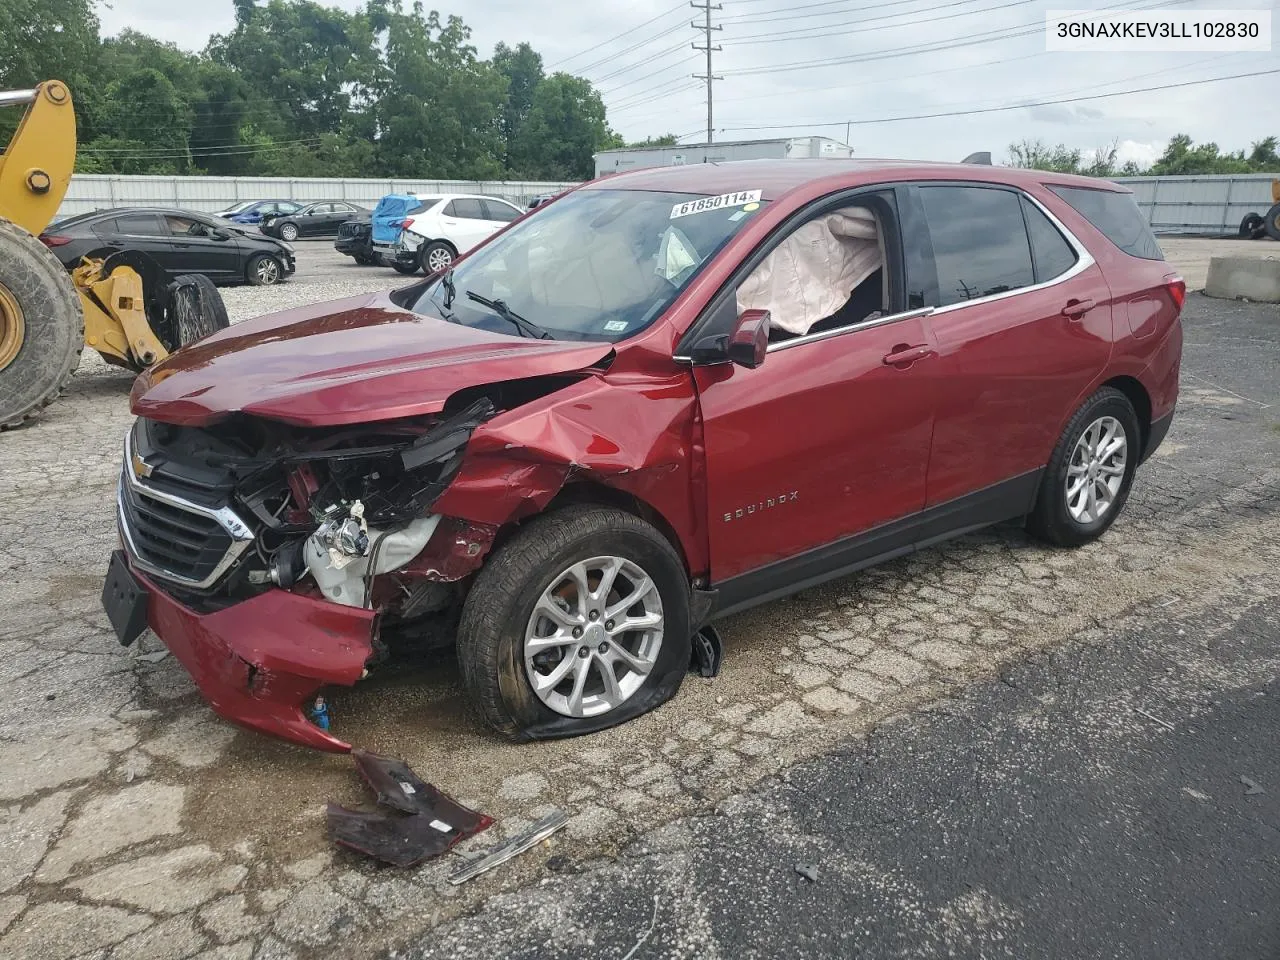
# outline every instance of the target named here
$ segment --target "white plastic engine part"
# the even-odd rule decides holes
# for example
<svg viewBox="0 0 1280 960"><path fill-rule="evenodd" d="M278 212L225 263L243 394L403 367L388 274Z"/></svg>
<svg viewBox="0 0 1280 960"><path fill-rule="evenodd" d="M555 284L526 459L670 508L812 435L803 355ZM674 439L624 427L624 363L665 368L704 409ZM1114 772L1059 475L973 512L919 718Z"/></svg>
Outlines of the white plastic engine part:
<svg viewBox="0 0 1280 960"><path fill-rule="evenodd" d="M405 565L422 551L434 532L441 518L437 514L411 521L404 529L389 533L369 526L370 556L348 559L342 566L335 566L331 559L329 546L316 535L309 536L304 549L305 563L325 597L331 601L354 607L365 606L365 579L371 561L376 561L375 575L391 572Z"/></svg>

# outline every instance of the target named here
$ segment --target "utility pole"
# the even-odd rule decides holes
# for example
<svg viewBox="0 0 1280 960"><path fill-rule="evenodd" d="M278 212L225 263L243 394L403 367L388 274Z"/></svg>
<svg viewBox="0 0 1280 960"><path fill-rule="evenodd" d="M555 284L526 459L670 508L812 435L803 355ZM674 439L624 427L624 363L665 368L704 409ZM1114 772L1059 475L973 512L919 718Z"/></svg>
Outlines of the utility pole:
<svg viewBox="0 0 1280 960"><path fill-rule="evenodd" d="M722 46L712 46L712 31L724 30L722 25L713 26L711 20L712 10L722 10L722 4L712 4L710 0L701 4L691 1L690 6L705 13L704 23L692 22L692 27L705 33L705 46L700 46L696 43L692 44L693 50L706 52L706 74L693 74L693 78L705 81L707 88L707 144L713 143L713 82L724 78L713 74L712 63L712 53L722 51Z"/></svg>

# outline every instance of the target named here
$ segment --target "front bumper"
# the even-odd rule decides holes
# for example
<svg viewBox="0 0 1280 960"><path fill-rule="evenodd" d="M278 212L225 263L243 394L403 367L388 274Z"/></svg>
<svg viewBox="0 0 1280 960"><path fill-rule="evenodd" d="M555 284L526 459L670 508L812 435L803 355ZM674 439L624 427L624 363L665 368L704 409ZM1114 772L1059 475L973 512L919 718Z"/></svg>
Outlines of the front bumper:
<svg viewBox="0 0 1280 960"><path fill-rule="evenodd" d="M374 611L344 606L276 589L212 613L200 614L179 603L130 561L132 571L148 590L147 623L184 666L216 714L239 725L313 748L337 752L350 751L350 745L312 724L304 714L304 707L325 685L354 685L363 675L372 651Z"/></svg>

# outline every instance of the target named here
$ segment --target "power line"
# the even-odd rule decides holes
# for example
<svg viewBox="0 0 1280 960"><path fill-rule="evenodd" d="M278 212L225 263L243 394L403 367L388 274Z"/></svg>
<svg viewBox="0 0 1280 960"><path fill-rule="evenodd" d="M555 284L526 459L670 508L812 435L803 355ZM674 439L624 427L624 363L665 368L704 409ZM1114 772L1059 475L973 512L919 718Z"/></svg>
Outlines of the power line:
<svg viewBox="0 0 1280 960"><path fill-rule="evenodd" d="M1280 74L1280 68L1271 69L1133 89L1108 93L1008 104L1000 106L953 111L858 120L849 120L760 125L722 128L722 132L792 129L797 126L826 127L849 125L863 125L955 117L1000 112L1027 108L1075 103L1126 96L1143 93L1196 86L1230 80Z"/></svg>
<svg viewBox="0 0 1280 960"><path fill-rule="evenodd" d="M647 39L636 43L629 47L619 50L579 68L575 68L575 72L582 75L599 66L615 62L618 58L652 43L664 37L685 29L683 23L679 23ZM683 43L678 46L682 47Z"/></svg>
<svg viewBox="0 0 1280 960"><path fill-rule="evenodd" d="M713 143L713 88L715 80L722 80L723 76L716 76L713 71L713 52L722 50L721 46L712 46L712 32L723 30L723 26L712 24L711 14L713 10L722 10L722 4L712 5L711 0L706 0L701 4L690 1L690 6L705 13L704 24L700 26L696 21L691 24L694 29L701 30L705 35L705 45L692 44L693 50L705 52L706 58L706 74L693 74L694 79L700 79L706 83L707 143Z"/></svg>
<svg viewBox="0 0 1280 960"><path fill-rule="evenodd" d="M608 80L654 62L672 53L686 51L685 42L681 41L674 45L629 65L620 68L591 81L596 85L601 84ZM622 85L616 86L611 89L616 90L627 83L634 83L653 75L654 71L640 78L636 78L630 81L624 81ZM679 63L686 62L687 57ZM662 69L670 69L669 66ZM684 29L683 24L680 29Z"/></svg>
<svg viewBox="0 0 1280 960"><path fill-rule="evenodd" d="M726 71L730 76L752 76L787 71L793 71L883 60L925 53L930 53L1010 39L1041 33L1044 28L1041 21L970 34L944 41L910 45L881 51L861 53L823 60L798 61L767 66L751 67ZM1092 12L1100 14L1108 10L1129 6L1126 0L1100 8ZM1164 7L1185 4L1192 0L1163 0L1153 6ZM1136 10L1154 8L1149 5L1131 7Z"/></svg>
<svg viewBox="0 0 1280 960"><path fill-rule="evenodd" d="M602 47L637 31L682 9L684 5L682 1L669 9L634 27L630 28L591 47L547 65L545 69L549 70L553 67L558 66L585 54L598 50Z"/></svg>
<svg viewBox="0 0 1280 960"><path fill-rule="evenodd" d="M967 17L1027 5L1039 0L1018 0L973 10L968 10L932 17L870 27L864 25L878 21L891 20L974 2L974 0L953 0L948 3L911 12L887 14L876 17L841 21L816 27L808 27L735 37L724 40L727 45L732 45L788 42L824 37L902 28ZM835 28L855 25L853 30L830 32Z"/></svg>
<svg viewBox="0 0 1280 960"><path fill-rule="evenodd" d="M623 88L677 68L682 67L696 58L686 54L686 56L681 60L675 63L666 65L611 89L600 91L602 96L612 95ZM679 49L683 49L682 43Z"/></svg>
<svg viewBox="0 0 1280 960"><path fill-rule="evenodd" d="M865 11L910 5L925 0L890 0L882 3L850 7L849 0L823 0L823 2L804 4L797 6L758 11L747 14L725 16L724 22L740 25L812 18L840 15L847 12L860 13ZM833 7L849 9L837 9L825 12L798 13L794 12L818 7ZM765 16L779 13L779 16Z"/></svg>

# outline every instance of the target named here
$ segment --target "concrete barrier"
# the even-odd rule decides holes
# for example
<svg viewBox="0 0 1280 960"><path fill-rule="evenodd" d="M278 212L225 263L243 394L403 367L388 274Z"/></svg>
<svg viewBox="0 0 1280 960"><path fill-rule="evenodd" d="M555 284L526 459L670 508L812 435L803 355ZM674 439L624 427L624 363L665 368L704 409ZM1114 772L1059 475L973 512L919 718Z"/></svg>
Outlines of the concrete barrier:
<svg viewBox="0 0 1280 960"><path fill-rule="evenodd" d="M1205 290L1207 296L1226 299L1246 299L1251 301L1280 303L1280 257L1214 257L1210 259Z"/></svg>

